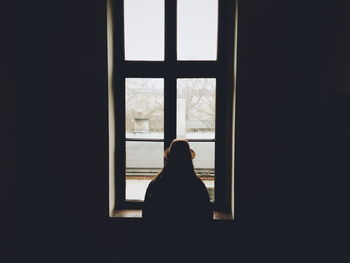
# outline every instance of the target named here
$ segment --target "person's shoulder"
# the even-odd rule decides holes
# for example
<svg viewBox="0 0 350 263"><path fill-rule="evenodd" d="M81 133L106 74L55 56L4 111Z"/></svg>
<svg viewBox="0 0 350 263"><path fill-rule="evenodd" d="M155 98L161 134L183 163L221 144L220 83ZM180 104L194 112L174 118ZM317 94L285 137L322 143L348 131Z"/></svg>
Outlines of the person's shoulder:
<svg viewBox="0 0 350 263"><path fill-rule="evenodd" d="M155 179L152 179L149 183L147 187L146 193L149 193L153 191L155 187L156 188L157 188L157 184L158 184L157 178L153 178Z"/></svg>
<svg viewBox="0 0 350 263"><path fill-rule="evenodd" d="M149 185L154 186L158 185L162 182L163 178L164 177L160 174L153 178L149 184Z"/></svg>
<svg viewBox="0 0 350 263"><path fill-rule="evenodd" d="M196 175L195 177L194 175L194 180L196 184L201 186L204 187L205 187L205 185L201 179Z"/></svg>
<svg viewBox="0 0 350 263"><path fill-rule="evenodd" d="M195 176L193 182L194 180L194 183L196 187L198 190L207 192L207 189L203 181L197 176Z"/></svg>
<svg viewBox="0 0 350 263"><path fill-rule="evenodd" d="M159 187L162 183L163 179L161 175L160 177L159 175L157 176L151 180L148 186L148 189L151 190L159 188Z"/></svg>

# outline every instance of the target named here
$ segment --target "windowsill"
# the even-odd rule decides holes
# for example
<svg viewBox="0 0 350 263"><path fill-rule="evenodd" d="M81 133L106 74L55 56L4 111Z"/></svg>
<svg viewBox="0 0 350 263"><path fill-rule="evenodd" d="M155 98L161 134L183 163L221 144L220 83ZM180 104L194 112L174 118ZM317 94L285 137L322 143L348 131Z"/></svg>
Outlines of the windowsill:
<svg viewBox="0 0 350 263"><path fill-rule="evenodd" d="M140 209L121 209L119 210L114 210L111 216L113 218L126 218L141 219L142 217L142 210ZM216 221L224 220L228 220L232 221L233 220L232 215L230 212L217 211L213 211L213 219Z"/></svg>

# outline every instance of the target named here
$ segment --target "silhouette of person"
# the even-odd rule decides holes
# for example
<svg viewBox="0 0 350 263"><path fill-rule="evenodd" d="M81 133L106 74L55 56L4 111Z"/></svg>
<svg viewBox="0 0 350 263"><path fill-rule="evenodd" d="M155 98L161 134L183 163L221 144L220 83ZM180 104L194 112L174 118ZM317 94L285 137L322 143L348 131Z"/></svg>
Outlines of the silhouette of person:
<svg viewBox="0 0 350 263"><path fill-rule="evenodd" d="M212 212L210 206L210 198L204 183L198 178L194 170L192 159L196 156L195 152L190 148L189 143L185 140L176 139L172 141L171 146L164 151L165 163L164 167L160 173L151 181L146 191L143 212L143 218L150 221L172 222L176 222L176 225L185 224L192 222L196 224L207 222L212 219Z"/></svg>
<svg viewBox="0 0 350 263"><path fill-rule="evenodd" d="M208 235L210 235L211 227L212 214L209 195L204 183L198 178L194 170L192 159L196 156L195 152L190 149L189 143L185 140L181 140L177 139L172 141L171 146L164 151L165 162L164 167L161 171L150 183L146 191L144 205L142 213L146 228L145 242L146 246L146 251L151 251L155 245L158 249L157 255L151 254L150 260L154 260L156 255L162 262L172 254L172 259L177 258L180 263L184 257L193 254L198 258L202 250L209 249Z"/></svg>

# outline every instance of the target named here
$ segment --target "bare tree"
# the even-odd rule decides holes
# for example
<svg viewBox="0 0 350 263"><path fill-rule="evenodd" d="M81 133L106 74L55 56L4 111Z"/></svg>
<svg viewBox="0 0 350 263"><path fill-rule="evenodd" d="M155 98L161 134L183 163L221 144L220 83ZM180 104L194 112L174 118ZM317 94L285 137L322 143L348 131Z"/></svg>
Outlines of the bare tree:
<svg viewBox="0 0 350 263"><path fill-rule="evenodd" d="M129 132L135 132L135 119L140 118L148 119L151 131L159 131L163 130L164 112L164 96L163 89L158 86L150 79L128 79L126 91L126 130ZM188 123L192 123L193 128L204 129L210 131L215 130L215 79L195 78L191 78L187 79L178 79L177 96L178 99L185 99L186 111L186 120Z"/></svg>
<svg viewBox="0 0 350 263"><path fill-rule="evenodd" d="M126 102L126 130L130 132L135 132L135 118L144 118L149 120L151 130L156 131L162 130L164 106L163 92L159 87L154 84L151 80L147 79L140 79L134 80L129 78L127 83Z"/></svg>
<svg viewBox="0 0 350 263"><path fill-rule="evenodd" d="M178 98L180 97L185 99L186 107L186 120L190 121L192 120L196 120L202 123L204 127L210 130L215 130L215 79L198 79L192 78L190 79L183 79L178 82Z"/></svg>

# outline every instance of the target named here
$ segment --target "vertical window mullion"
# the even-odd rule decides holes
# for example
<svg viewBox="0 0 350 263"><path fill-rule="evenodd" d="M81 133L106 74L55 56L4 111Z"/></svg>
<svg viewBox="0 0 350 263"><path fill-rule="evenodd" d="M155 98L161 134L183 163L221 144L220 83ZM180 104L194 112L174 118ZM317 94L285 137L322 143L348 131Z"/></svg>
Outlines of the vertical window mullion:
<svg viewBox="0 0 350 263"><path fill-rule="evenodd" d="M176 138L176 73L175 75L176 69L176 1L172 0L165 0L165 60L166 68L164 92L164 131L164 148L168 147L173 139Z"/></svg>
<svg viewBox="0 0 350 263"><path fill-rule="evenodd" d="M225 117L226 113L225 108L225 95L228 88L228 84L225 80L226 73L224 70L226 67L227 54L225 55L226 46L225 45L226 41L225 37L226 33L226 28L227 20L226 12L228 8L226 1L219 1L218 12L218 34L217 59L218 67L222 69L218 71L217 77L216 118L216 142L215 149L221 149L220 151L216 150L215 153L215 170L216 174L215 179L215 205L216 209L223 210L225 209L227 198L227 188L225 184L227 175L226 165L225 143L226 142L225 135Z"/></svg>
<svg viewBox="0 0 350 263"><path fill-rule="evenodd" d="M115 149L116 149L114 158L115 162L115 174L116 172L115 181L115 198L116 206L123 206L125 201L125 79L120 70L124 60L124 1L113 1L113 7L114 11L113 20L115 30L113 34L114 36L114 59L113 76L115 76L115 80L113 83L114 95L116 99L115 108L115 121L117 125L115 127Z"/></svg>
<svg viewBox="0 0 350 263"><path fill-rule="evenodd" d="M175 138L176 138L176 78L170 75L169 77L169 75L165 78L164 109L164 127L164 148L166 148L170 146L171 141Z"/></svg>
<svg viewBox="0 0 350 263"><path fill-rule="evenodd" d="M217 84L216 101L216 118L215 149L215 193L215 204L216 208L223 209L224 198L225 184L224 186L225 178L225 158L224 147L225 141L224 126L224 116L225 114L224 109L224 105L223 101L224 95L223 89L225 84L221 76L222 75L218 75L216 80Z"/></svg>

